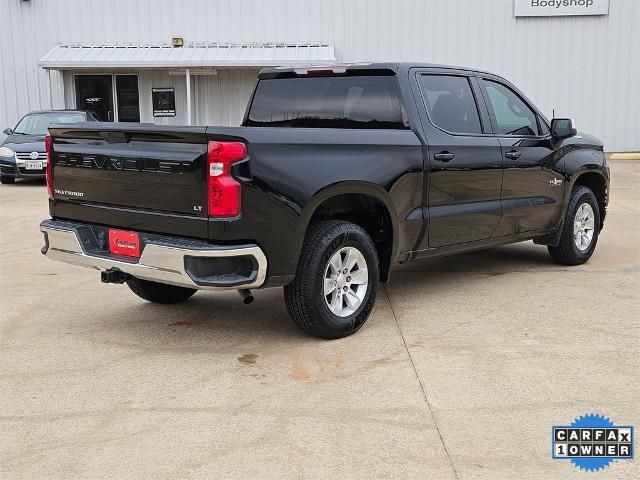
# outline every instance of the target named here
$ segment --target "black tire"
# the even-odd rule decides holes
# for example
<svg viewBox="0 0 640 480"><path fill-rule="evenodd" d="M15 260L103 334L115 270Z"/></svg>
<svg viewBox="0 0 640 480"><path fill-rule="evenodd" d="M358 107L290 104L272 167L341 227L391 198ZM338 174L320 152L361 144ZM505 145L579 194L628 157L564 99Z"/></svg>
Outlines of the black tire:
<svg viewBox="0 0 640 480"><path fill-rule="evenodd" d="M379 280L378 258L376 249L371 239L365 230L353 223L342 221L323 221L311 225L304 242L295 278L292 283L284 287L284 298L289 315L299 328L309 335L326 339L335 339L345 337L354 333L366 322L372 310L376 297ZM367 289L359 307L350 315L342 317L335 314L329 309L324 296L324 275L328 262L334 254L343 247L354 247L358 249L366 261L368 274Z"/></svg>
<svg viewBox="0 0 640 480"><path fill-rule="evenodd" d="M591 257L596 247L600 229L600 211L597 199L590 188L583 186L578 186L572 192L564 219L560 241L557 246L548 246L548 250L551 257L554 261L560 264L572 266L583 264ZM593 236L591 242L587 248L583 250L579 249L574 240L574 221L578 208L585 203L590 205L594 214L594 223Z"/></svg>
<svg viewBox="0 0 640 480"><path fill-rule="evenodd" d="M127 283L132 292L141 298L150 302L161 304L171 304L185 301L191 297L198 290L188 288L175 286L134 278L127 281Z"/></svg>
<svg viewBox="0 0 640 480"><path fill-rule="evenodd" d="M15 177L3 175L1 176L0 177L0 183L3 184L11 184L15 183Z"/></svg>

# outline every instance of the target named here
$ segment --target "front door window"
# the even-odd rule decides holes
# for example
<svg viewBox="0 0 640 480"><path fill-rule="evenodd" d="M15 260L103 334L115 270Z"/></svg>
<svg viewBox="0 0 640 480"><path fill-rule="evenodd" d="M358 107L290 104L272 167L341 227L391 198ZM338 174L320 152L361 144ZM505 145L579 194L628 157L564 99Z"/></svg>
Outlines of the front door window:
<svg viewBox="0 0 640 480"><path fill-rule="evenodd" d="M496 133L502 135L529 136L534 136L539 135L536 114L513 92L502 84L488 80L483 80L482 83L489 100L489 112L494 121Z"/></svg>

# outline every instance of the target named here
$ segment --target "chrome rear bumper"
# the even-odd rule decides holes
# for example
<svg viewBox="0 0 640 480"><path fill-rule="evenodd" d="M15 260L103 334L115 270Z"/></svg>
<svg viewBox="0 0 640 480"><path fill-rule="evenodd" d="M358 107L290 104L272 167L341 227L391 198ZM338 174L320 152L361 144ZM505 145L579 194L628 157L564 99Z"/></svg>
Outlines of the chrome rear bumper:
<svg viewBox="0 0 640 480"><path fill-rule="evenodd" d="M41 252L50 259L102 271L113 269L119 270L136 278L190 288L208 290L252 289L260 287L265 281L268 260L258 245L227 246L217 246L200 241L169 237L151 236L145 238L142 252L139 259L116 258L107 251L98 251L82 246L91 245L95 238L90 225L54 220L45 220L40 225L40 230L45 236L45 245ZM233 260L248 262L253 266L246 273L218 272L214 275L202 274L207 267L206 262L216 262L212 259L228 259L233 266ZM190 268L200 262L199 266Z"/></svg>

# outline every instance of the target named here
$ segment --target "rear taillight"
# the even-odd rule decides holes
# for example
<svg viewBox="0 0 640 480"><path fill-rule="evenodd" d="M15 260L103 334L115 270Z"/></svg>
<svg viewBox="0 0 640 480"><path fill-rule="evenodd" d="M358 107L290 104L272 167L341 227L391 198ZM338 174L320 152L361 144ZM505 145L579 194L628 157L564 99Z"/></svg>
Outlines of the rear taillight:
<svg viewBox="0 0 640 480"><path fill-rule="evenodd" d="M51 135L47 134L45 137L45 148L47 155L47 161L45 173L46 173L46 181L48 194L49 198L53 198L53 143Z"/></svg>
<svg viewBox="0 0 640 480"><path fill-rule="evenodd" d="M231 167L235 163L247 157L247 152L245 144L240 142L209 141L208 146L208 217L235 217L241 213L241 185L231 176Z"/></svg>

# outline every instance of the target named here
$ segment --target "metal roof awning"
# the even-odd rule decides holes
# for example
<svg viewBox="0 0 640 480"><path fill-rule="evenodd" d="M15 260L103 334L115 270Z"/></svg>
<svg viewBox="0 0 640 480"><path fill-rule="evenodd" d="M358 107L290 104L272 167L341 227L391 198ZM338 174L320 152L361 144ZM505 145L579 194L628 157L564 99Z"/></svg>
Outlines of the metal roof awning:
<svg viewBox="0 0 640 480"><path fill-rule="evenodd" d="M294 44L272 43L257 43L227 44L214 43L210 44L188 44L182 47L173 47L167 44L153 45L57 45L39 60L39 67L46 69L60 70L71 69L138 68L182 68L215 67L237 68L300 65L328 64L336 63L334 45L329 43L304 43Z"/></svg>

